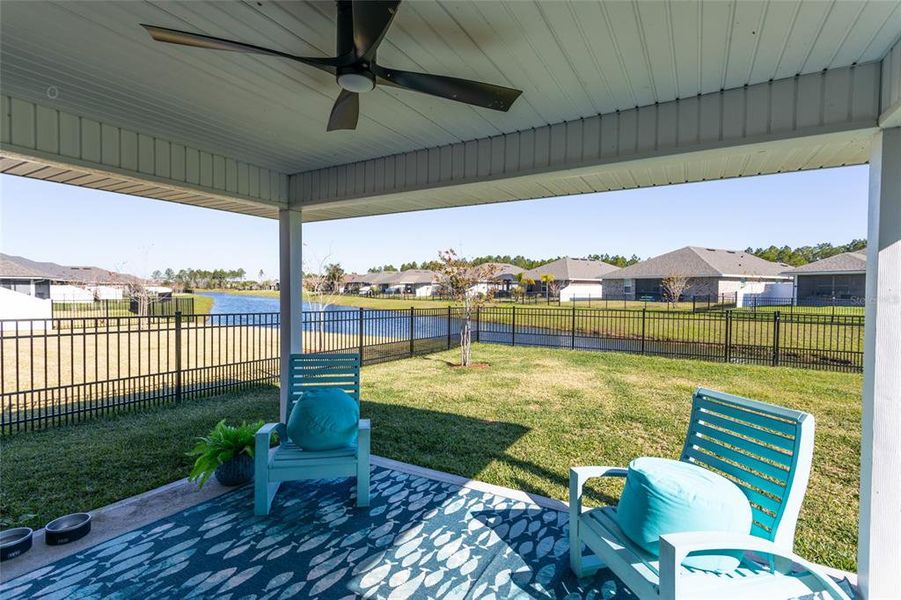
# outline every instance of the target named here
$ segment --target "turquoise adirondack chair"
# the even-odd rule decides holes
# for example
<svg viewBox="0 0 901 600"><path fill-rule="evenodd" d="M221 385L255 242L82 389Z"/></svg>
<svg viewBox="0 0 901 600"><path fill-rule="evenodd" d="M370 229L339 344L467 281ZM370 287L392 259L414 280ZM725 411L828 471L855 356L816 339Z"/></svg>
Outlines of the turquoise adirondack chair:
<svg viewBox="0 0 901 600"><path fill-rule="evenodd" d="M793 553L794 534L811 467L814 442L814 418L809 414L702 388L694 393L689 429L680 460L716 471L735 482L751 502L753 520L751 533L690 532L661 535L658 559L631 542L618 527L613 506L582 510L583 487L589 479L599 477L626 477L626 468L595 466L575 467L570 470L570 503L569 524L571 569L582 578L607 565L639 598L681 599L724 598L791 598L819 591L837 599L848 600L844 591L821 570ZM709 551L745 551L745 559L735 572L717 574L681 566L688 554ZM586 557L583 545L595 553Z"/></svg>
<svg viewBox="0 0 901 600"><path fill-rule="evenodd" d="M369 506L370 450L371 425L369 419L361 419L359 423L358 438L355 446L327 451L304 451L290 441L287 435L285 423L272 423L264 425L256 434L255 445L255 515L268 515L274 497L282 481L325 478L356 477L356 506ZM304 390L315 387L339 387L360 402L360 357L356 354L293 354L290 359L290 392L287 410L289 415L296 401ZM280 446L270 449L270 439L273 432L278 432Z"/></svg>

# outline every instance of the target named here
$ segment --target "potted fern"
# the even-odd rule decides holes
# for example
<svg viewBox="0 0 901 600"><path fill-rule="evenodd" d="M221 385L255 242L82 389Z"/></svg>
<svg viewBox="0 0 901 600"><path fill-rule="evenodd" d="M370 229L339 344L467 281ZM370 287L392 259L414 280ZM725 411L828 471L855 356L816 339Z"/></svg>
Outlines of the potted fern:
<svg viewBox="0 0 901 600"><path fill-rule="evenodd" d="M195 448L187 455L197 457L188 479L202 487L213 474L221 484L228 486L237 486L245 483L253 477L254 461L255 433L263 424L262 420L251 424L244 422L238 426L228 425L222 420L216 424L208 436L198 438Z"/></svg>

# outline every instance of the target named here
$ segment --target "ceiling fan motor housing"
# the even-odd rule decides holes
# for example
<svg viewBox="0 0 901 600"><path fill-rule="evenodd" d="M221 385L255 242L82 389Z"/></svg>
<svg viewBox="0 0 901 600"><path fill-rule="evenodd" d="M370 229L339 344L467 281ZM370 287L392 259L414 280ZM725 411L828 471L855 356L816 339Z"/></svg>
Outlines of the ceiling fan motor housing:
<svg viewBox="0 0 901 600"><path fill-rule="evenodd" d="M350 92L359 93L364 93L372 90L375 86L375 78L373 74L367 70L357 66L351 66L339 69L336 79L338 84L341 88Z"/></svg>

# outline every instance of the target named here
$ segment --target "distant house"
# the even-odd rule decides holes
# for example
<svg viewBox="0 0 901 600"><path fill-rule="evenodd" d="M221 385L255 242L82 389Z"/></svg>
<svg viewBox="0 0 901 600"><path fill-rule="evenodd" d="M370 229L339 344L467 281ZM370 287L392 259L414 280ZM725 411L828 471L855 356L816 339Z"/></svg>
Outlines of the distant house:
<svg viewBox="0 0 901 600"><path fill-rule="evenodd" d="M536 283L529 285L527 292L538 292L555 296L559 293L560 301L568 301L578 299L601 298L604 292L601 279L606 275L617 270L616 266L600 261L565 257L524 272L521 276L532 280ZM554 280L548 284L541 281L543 275L551 276Z"/></svg>
<svg viewBox="0 0 901 600"><path fill-rule="evenodd" d="M362 274L350 273L345 275L340 285L339 293L344 293L355 294L359 293L361 288L367 285L372 274Z"/></svg>
<svg viewBox="0 0 901 600"><path fill-rule="evenodd" d="M790 278L783 273L788 265L770 262L743 251L687 246L618 270L603 277L605 295L615 298L657 300L665 299L663 280L670 277L687 277L687 283L681 297L685 299L695 296L714 296L751 293L758 294L777 284L790 285Z"/></svg>
<svg viewBox="0 0 901 600"><path fill-rule="evenodd" d="M130 284L141 282L140 278L93 267L70 267L48 262L40 262L17 256L0 254L0 319L25 319L48 320L52 318L52 303L57 302L92 302L96 299L121 299ZM44 327L44 321L37 321L24 327Z"/></svg>
<svg viewBox="0 0 901 600"><path fill-rule="evenodd" d="M785 271L784 274L794 278L794 297L797 304L818 304L835 301L844 304L862 304L866 294L866 250L843 253Z"/></svg>
<svg viewBox="0 0 901 600"><path fill-rule="evenodd" d="M380 293L395 294L412 294L418 297L427 297L433 295L437 289L437 276L435 272L430 270L412 269L407 271L375 273L372 284Z"/></svg>
<svg viewBox="0 0 901 600"><path fill-rule="evenodd" d="M470 288L470 292L486 294L490 291L500 295L506 295L514 288L518 286L517 277L518 274L525 271L521 268L508 263L484 263L473 268L482 273L490 272L492 277L486 278L482 277L483 281L480 281Z"/></svg>
<svg viewBox="0 0 901 600"><path fill-rule="evenodd" d="M41 299L50 299L55 302L91 302L97 299L122 299L129 285L144 284L140 278L130 275L88 266L65 266L54 263L34 261L23 257L4 254L0 254L0 287L19 293Z"/></svg>

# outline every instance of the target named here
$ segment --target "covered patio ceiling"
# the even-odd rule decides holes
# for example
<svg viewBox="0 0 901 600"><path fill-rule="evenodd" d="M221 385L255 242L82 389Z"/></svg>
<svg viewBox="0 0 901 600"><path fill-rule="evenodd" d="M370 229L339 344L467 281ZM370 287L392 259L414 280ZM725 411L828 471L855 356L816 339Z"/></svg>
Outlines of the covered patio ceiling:
<svg viewBox="0 0 901 600"><path fill-rule="evenodd" d="M382 86L362 97L358 130L326 132L326 120L339 89L330 74L284 59L155 43L139 25L147 23L228 38L300 55L327 56L335 52L334 2L11 2L4 5L0 45L4 172L269 217L288 205L304 207L304 222L440 207L611 190L864 163L881 114L894 105L898 91L883 84L899 68L883 61L901 31L901 9L898 2L700 2L405 2L379 51L379 62L399 68L476 79L519 88L525 93L506 114Z"/></svg>

